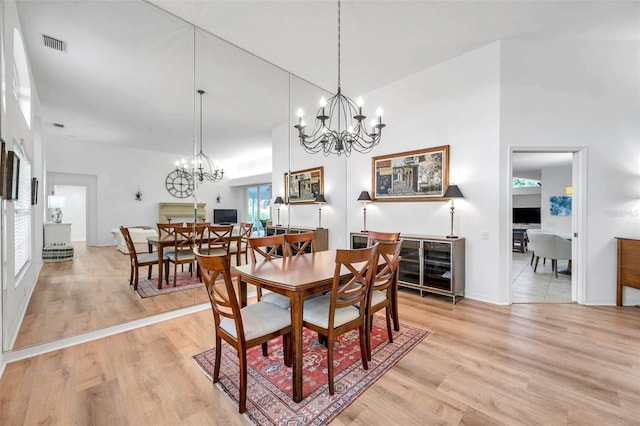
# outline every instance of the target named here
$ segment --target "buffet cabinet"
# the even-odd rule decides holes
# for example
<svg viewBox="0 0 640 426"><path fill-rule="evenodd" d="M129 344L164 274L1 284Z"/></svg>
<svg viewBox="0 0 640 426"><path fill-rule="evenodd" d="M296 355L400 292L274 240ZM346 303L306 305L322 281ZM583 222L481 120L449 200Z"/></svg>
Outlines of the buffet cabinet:
<svg viewBox="0 0 640 426"><path fill-rule="evenodd" d="M268 236L289 233L289 234L310 232L310 231L314 232L314 237L317 251L324 251L328 250L328 229L324 228L312 228L292 227L268 225L265 228L265 234ZM309 245L306 251L310 252L311 249Z"/></svg>
<svg viewBox="0 0 640 426"><path fill-rule="evenodd" d="M430 236L401 235L402 240L401 255L399 263L398 282L399 287L410 288L419 291L421 296L425 293L433 293L445 296L451 297L454 304L464 296L465 282L465 239ZM351 249L365 248L367 244L367 233L351 233L350 238Z"/></svg>

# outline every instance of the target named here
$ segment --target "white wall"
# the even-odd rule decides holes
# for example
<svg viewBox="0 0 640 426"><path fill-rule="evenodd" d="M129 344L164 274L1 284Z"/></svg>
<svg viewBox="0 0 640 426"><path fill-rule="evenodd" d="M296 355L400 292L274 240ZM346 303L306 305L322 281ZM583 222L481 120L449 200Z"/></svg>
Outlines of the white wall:
<svg viewBox="0 0 640 426"><path fill-rule="evenodd" d="M506 157L511 147L551 147L586 148L588 161L587 192L587 233L578 238L587 238L587 274L586 303L610 305L615 303L616 289L616 236L640 237L640 43L631 41L555 41L502 41L501 156ZM627 288L625 292L625 304L640 304L640 291ZM501 191L507 191L508 179L501 183ZM508 164L501 161L500 168L506 171Z"/></svg>
<svg viewBox="0 0 640 426"><path fill-rule="evenodd" d="M166 177L173 169L177 156L171 154L120 147L115 150L112 145L78 141L69 143L61 142L49 144L46 154L49 173L72 175L95 176L97 183L97 245L115 245L110 230L122 225L127 226L146 225L154 227L158 220L158 202L178 202L193 203L193 198L177 199L167 191L165 184ZM241 213L245 203L242 189L229 187L230 177L226 176L221 182L203 184L198 187L198 202L206 202L207 218L211 218L213 208L237 208ZM135 195L139 185L143 201L135 201ZM221 203L214 201L220 193ZM49 194L52 188L48 188Z"/></svg>
<svg viewBox="0 0 640 426"><path fill-rule="evenodd" d="M362 206L356 200L363 189L371 190L371 157L375 156L443 145L450 145L450 181L459 185L466 198L456 201L455 229L457 234L467 238L466 296L494 302L502 302L497 284L499 268L495 259L498 249L498 193L499 171L497 164L499 149L499 45L495 43L370 93L364 95L366 113L373 114L378 104L384 108L384 119L387 124L380 145L367 155L355 153L348 158L306 154L300 147L295 135L292 141L291 168L297 170L323 165L325 169L325 195L329 202L323 210L323 225L329 228L330 248L348 247L348 233L362 230ZM369 204L367 211L367 229L422 235L448 235L450 228L449 204L445 202L382 202ZM285 131L281 143L274 146L274 197L284 188L277 179L287 170L288 149ZM317 209L313 206L291 206L291 225L317 226ZM292 110L303 102L296 92ZM482 230L488 230L489 238L483 241L480 237ZM285 207L282 221L287 224L287 212ZM347 96L358 97L343 87ZM315 112L312 107L305 110Z"/></svg>
<svg viewBox="0 0 640 426"><path fill-rule="evenodd" d="M42 246L42 196L40 196L38 205L33 207L32 218L32 246L31 261L24 273L17 277L14 268L14 202L2 200L3 245L4 259L2 265L2 304L3 308L1 334L4 349L8 349L15 339L23 315L36 282L37 276L42 266L41 252ZM31 127L28 126L13 93L12 83L14 78L13 53L13 40L14 28L21 29L14 1L4 1L4 38L6 83L6 111L3 116L2 135L7 144L5 150L13 150L15 145L21 142L32 161L32 176L42 180L41 125L39 114L40 106L35 84L29 70L31 87Z"/></svg>

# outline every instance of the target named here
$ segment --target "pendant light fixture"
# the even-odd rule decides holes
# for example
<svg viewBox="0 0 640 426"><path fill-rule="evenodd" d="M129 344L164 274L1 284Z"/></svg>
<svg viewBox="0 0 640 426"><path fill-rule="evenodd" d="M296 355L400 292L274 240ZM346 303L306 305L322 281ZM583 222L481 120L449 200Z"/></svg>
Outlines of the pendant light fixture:
<svg viewBox="0 0 640 426"><path fill-rule="evenodd" d="M188 180L193 180L197 179L200 183L207 181L212 182L217 182L222 180L224 174L224 170L216 165L203 151L203 139L202 135L203 119L203 110L202 97L205 91L200 89L196 91L200 96L200 117L199 152L191 157L187 160L183 159L175 162L176 171Z"/></svg>
<svg viewBox="0 0 640 426"><path fill-rule="evenodd" d="M366 117L362 112L363 102L361 97L356 102L342 94L341 85L341 4L338 0L338 82L337 93L326 100L322 96L313 131L309 134L306 133L306 124L303 119L304 113L302 109L297 109L298 123L294 126L299 132L299 138L302 146L308 153L316 153L321 152L326 156L332 154L349 156L353 150L362 153L370 152L380 141L382 128L386 126L382 122L382 111L379 107L377 111L377 119L372 119L368 128L366 122Z"/></svg>

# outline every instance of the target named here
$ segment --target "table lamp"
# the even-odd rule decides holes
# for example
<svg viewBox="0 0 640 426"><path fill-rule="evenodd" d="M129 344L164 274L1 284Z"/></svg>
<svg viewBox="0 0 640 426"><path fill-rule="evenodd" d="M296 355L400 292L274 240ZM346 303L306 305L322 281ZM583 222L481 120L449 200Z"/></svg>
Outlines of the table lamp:
<svg viewBox="0 0 640 426"><path fill-rule="evenodd" d="M463 198L463 195L457 185L449 185L447 189L444 194L444 198L450 198L451 200L450 215L451 213L451 233L446 238L458 238L454 233L454 198Z"/></svg>
<svg viewBox="0 0 640 426"><path fill-rule="evenodd" d="M277 196L275 200L274 199L274 204L277 205L277 225L275 226L281 226L280 221L280 208L283 203L284 205L284 202L281 196Z"/></svg>
<svg viewBox="0 0 640 426"><path fill-rule="evenodd" d="M319 218L319 224L318 229L322 228L321 223L321 213L322 207L325 203L326 205L326 200L323 194L319 194L314 198L314 203L318 204Z"/></svg>
<svg viewBox="0 0 640 426"><path fill-rule="evenodd" d="M359 196L357 200L358 201L362 202L363 206L363 210L364 224L362 231L362 232L366 232L367 231L366 220L367 204L368 202L372 202L372 200L368 191L362 191Z"/></svg>

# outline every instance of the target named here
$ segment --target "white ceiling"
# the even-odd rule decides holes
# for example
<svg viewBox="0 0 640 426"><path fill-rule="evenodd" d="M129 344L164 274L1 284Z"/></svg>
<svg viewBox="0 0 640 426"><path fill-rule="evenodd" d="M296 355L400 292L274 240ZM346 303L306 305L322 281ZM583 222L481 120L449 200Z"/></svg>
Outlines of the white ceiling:
<svg viewBox="0 0 640 426"><path fill-rule="evenodd" d="M337 84L337 3L333 1L173 1L169 0L131 1L18 1L18 9L40 99L46 138L56 141L73 140L102 142L174 153L188 153L198 127L194 122L194 89L204 88L204 150L215 148L216 154L230 161L251 149L258 154L270 151L271 129L288 121L288 71L332 92ZM388 84L496 40L521 39L559 39L640 40L640 2L592 1L388 1L345 1L342 5L342 89L350 98ZM203 32L196 36L196 72L194 85L194 31L188 22L272 63L268 64ZM68 51L61 53L45 48L39 39L43 33L66 41ZM56 122L66 125L62 130L52 125Z"/></svg>

